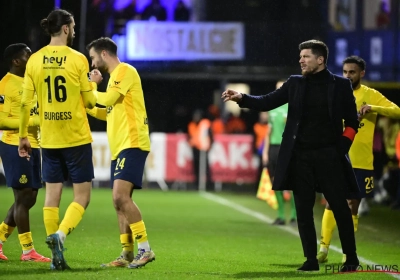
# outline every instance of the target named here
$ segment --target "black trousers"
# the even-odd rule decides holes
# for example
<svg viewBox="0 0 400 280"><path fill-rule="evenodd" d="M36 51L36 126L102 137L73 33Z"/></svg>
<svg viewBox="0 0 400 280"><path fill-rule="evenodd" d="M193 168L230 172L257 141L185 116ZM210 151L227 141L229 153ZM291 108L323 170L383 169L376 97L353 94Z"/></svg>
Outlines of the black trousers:
<svg viewBox="0 0 400 280"><path fill-rule="evenodd" d="M331 147L313 150L307 150L295 149L291 161L289 172L290 183L292 184L297 214L297 223L305 257L309 259L315 259L317 254L317 237L314 223L313 212L313 208L315 203L316 191L323 193L331 208L337 223L343 253L349 256L356 256L356 249L353 224L351 212L346 200L345 179L343 164L335 147Z"/></svg>

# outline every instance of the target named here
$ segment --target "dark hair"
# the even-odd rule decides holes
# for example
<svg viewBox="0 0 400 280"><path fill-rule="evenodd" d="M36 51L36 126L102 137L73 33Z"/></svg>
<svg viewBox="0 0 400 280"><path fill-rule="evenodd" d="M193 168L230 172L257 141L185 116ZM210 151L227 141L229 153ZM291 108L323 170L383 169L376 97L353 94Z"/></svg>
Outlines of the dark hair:
<svg viewBox="0 0 400 280"><path fill-rule="evenodd" d="M47 16L48 17L41 20L40 24L47 34L51 36L58 35L61 31L61 27L64 25L69 25L72 21L73 15L67 11L61 9L57 9L50 12L51 13Z"/></svg>
<svg viewBox="0 0 400 280"><path fill-rule="evenodd" d="M19 58L22 54L22 51L29 47L25 44L21 43L15 43L17 44L12 44L7 47L4 52L4 57L5 61L9 67L12 65L12 60Z"/></svg>
<svg viewBox="0 0 400 280"><path fill-rule="evenodd" d="M96 52L100 52L104 50L110 53L111 55L116 56L117 54L117 46L115 42L111 39L107 37L102 37L100 38L95 40L90 43L86 46L86 49L89 51L93 47Z"/></svg>
<svg viewBox="0 0 400 280"><path fill-rule="evenodd" d="M313 54L319 57L320 56L324 57L324 62L326 66L328 58L329 52L329 50L327 46L324 42L317 40L308 40L299 44L299 49L300 51L306 49L311 49L312 54Z"/></svg>
<svg viewBox="0 0 400 280"><path fill-rule="evenodd" d="M361 57L355 56L350 56L343 60L343 65L346 64L353 63L359 66L359 67L363 72L366 68L366 63Z"/></svg>

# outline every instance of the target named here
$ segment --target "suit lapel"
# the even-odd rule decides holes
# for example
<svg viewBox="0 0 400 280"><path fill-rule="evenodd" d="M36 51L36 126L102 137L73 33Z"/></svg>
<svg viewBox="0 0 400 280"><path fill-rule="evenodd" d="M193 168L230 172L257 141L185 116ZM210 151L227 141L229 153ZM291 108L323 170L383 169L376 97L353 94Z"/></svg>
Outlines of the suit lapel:
<svg viewBox="0 0 400 280"><path fill-rule="evenodd" d="M335 80L334 75L330 72L329 72L330 74L328 86L328 102L329 114L332 120L333 117L333 103L335 91Z"/></svg>

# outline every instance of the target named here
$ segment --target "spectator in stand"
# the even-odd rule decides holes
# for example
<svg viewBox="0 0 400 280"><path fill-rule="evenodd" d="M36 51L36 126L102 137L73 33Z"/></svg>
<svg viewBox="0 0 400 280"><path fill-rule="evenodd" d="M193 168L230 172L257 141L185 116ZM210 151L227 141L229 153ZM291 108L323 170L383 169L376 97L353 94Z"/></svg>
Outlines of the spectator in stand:
<svg viewBox="0 0 400 280"><path fill-rule="evenodd" d="M390 25L390 17L389 10L385 1L381 1L379 8L379 10L376 16L376 25L378 29L387 29Z"/></svg>
<svg viewBox="0 0 400 280"><path fill-rule="evenodd" d="M254 154L256 154L259 159L259 163L257 177L258 178L257 182L259 182L261 178L263 167L262 157L264 146L264 140L266 137L269 129L270 129L268 124L269 114L268 112L260 112L259 115L259 120L253 125L254 141Z"/></svg>
<svg viewBox="0 0 400 280"><path fill-rule="evenodd" d="M195 183L198 188L200 181L200 160L201 152L205 152L205 159L206 167L205 165L206 180L207 188L211 187L211 176L208 161L208 153L210 149L213 140L211 128L211 123L208 117L203 117L203 112L199 110L196 110L193 115L192 122L189 123L188 128L189 139L189 143L192 148L193 156L193 165L195 177Z"/></svg>
<svg viewBox="0 0 400 280"><path fill-rule="evenodd" d="M238 116L233 115L235 114L229 113L227 122L226 123L225 130L227 134L245 134L246 132L246 125L244 121Z"/></svg>
<svg viewBox="0 0 400 280"><path fill-rule="evenodd" d="M143 11L141 19L145 20L166 21L167 17L167 13L165 7L161 5L160 0L151 0L151 4L147 5Z"/></svg>
<svg viewBox="0 0 400 280"><path fill-rule="evenodd" d="M182 0L178 0L177 4L174 11L174 21L181 22L189 21L190 17L190 11L189 9Z"/></svg>
<svg viewBox="0 0 400 280"><path fill-rule="evenodd" d="M225 133L225 125L223 121L220 116L220 112L219 108L215 105L210 105L208 109L210 117L211 123L211 127L212 135L222 134Z"/></svg>
<svg viewBox="0 0 400 280"><path fill-rule="evenodd" d="M125 30L127 22L131 20L140 20L140 15L137 10L136 7L136 0L131 0L130 4L122 9L114 12L114 31L118 34L125 34Z"/></svg>

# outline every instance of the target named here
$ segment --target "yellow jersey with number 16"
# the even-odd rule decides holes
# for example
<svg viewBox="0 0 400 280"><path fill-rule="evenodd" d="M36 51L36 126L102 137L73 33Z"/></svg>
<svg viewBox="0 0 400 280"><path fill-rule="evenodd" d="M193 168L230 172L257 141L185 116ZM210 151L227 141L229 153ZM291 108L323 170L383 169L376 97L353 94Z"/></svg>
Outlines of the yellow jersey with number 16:
<svg viewBox="0 0 400 280"><path fill-rule="evenodd" d="M31 56L27 64L24 80L23 88L32 91L36 91L38 100L38 109L40 117L41 143L41 147L46 148L67 148L87 144L92 142L92 138L84 104L81 93L93 90L88 78L89 66L86 56L66 46L46 46Z"/></svg>
<svg viewBox="0 0 400 280"><path fill-rule="evenodd" d="M134 67L125 63L120 63L113 71L110 75L107 91L111 90L116 91L122 95L113 106L107 107L107 133L113 161L117 158L119 153L123 150L129 148L138 148L145 151L150 151L150 144L148 122L141 82L138 72Z"/></svg>

